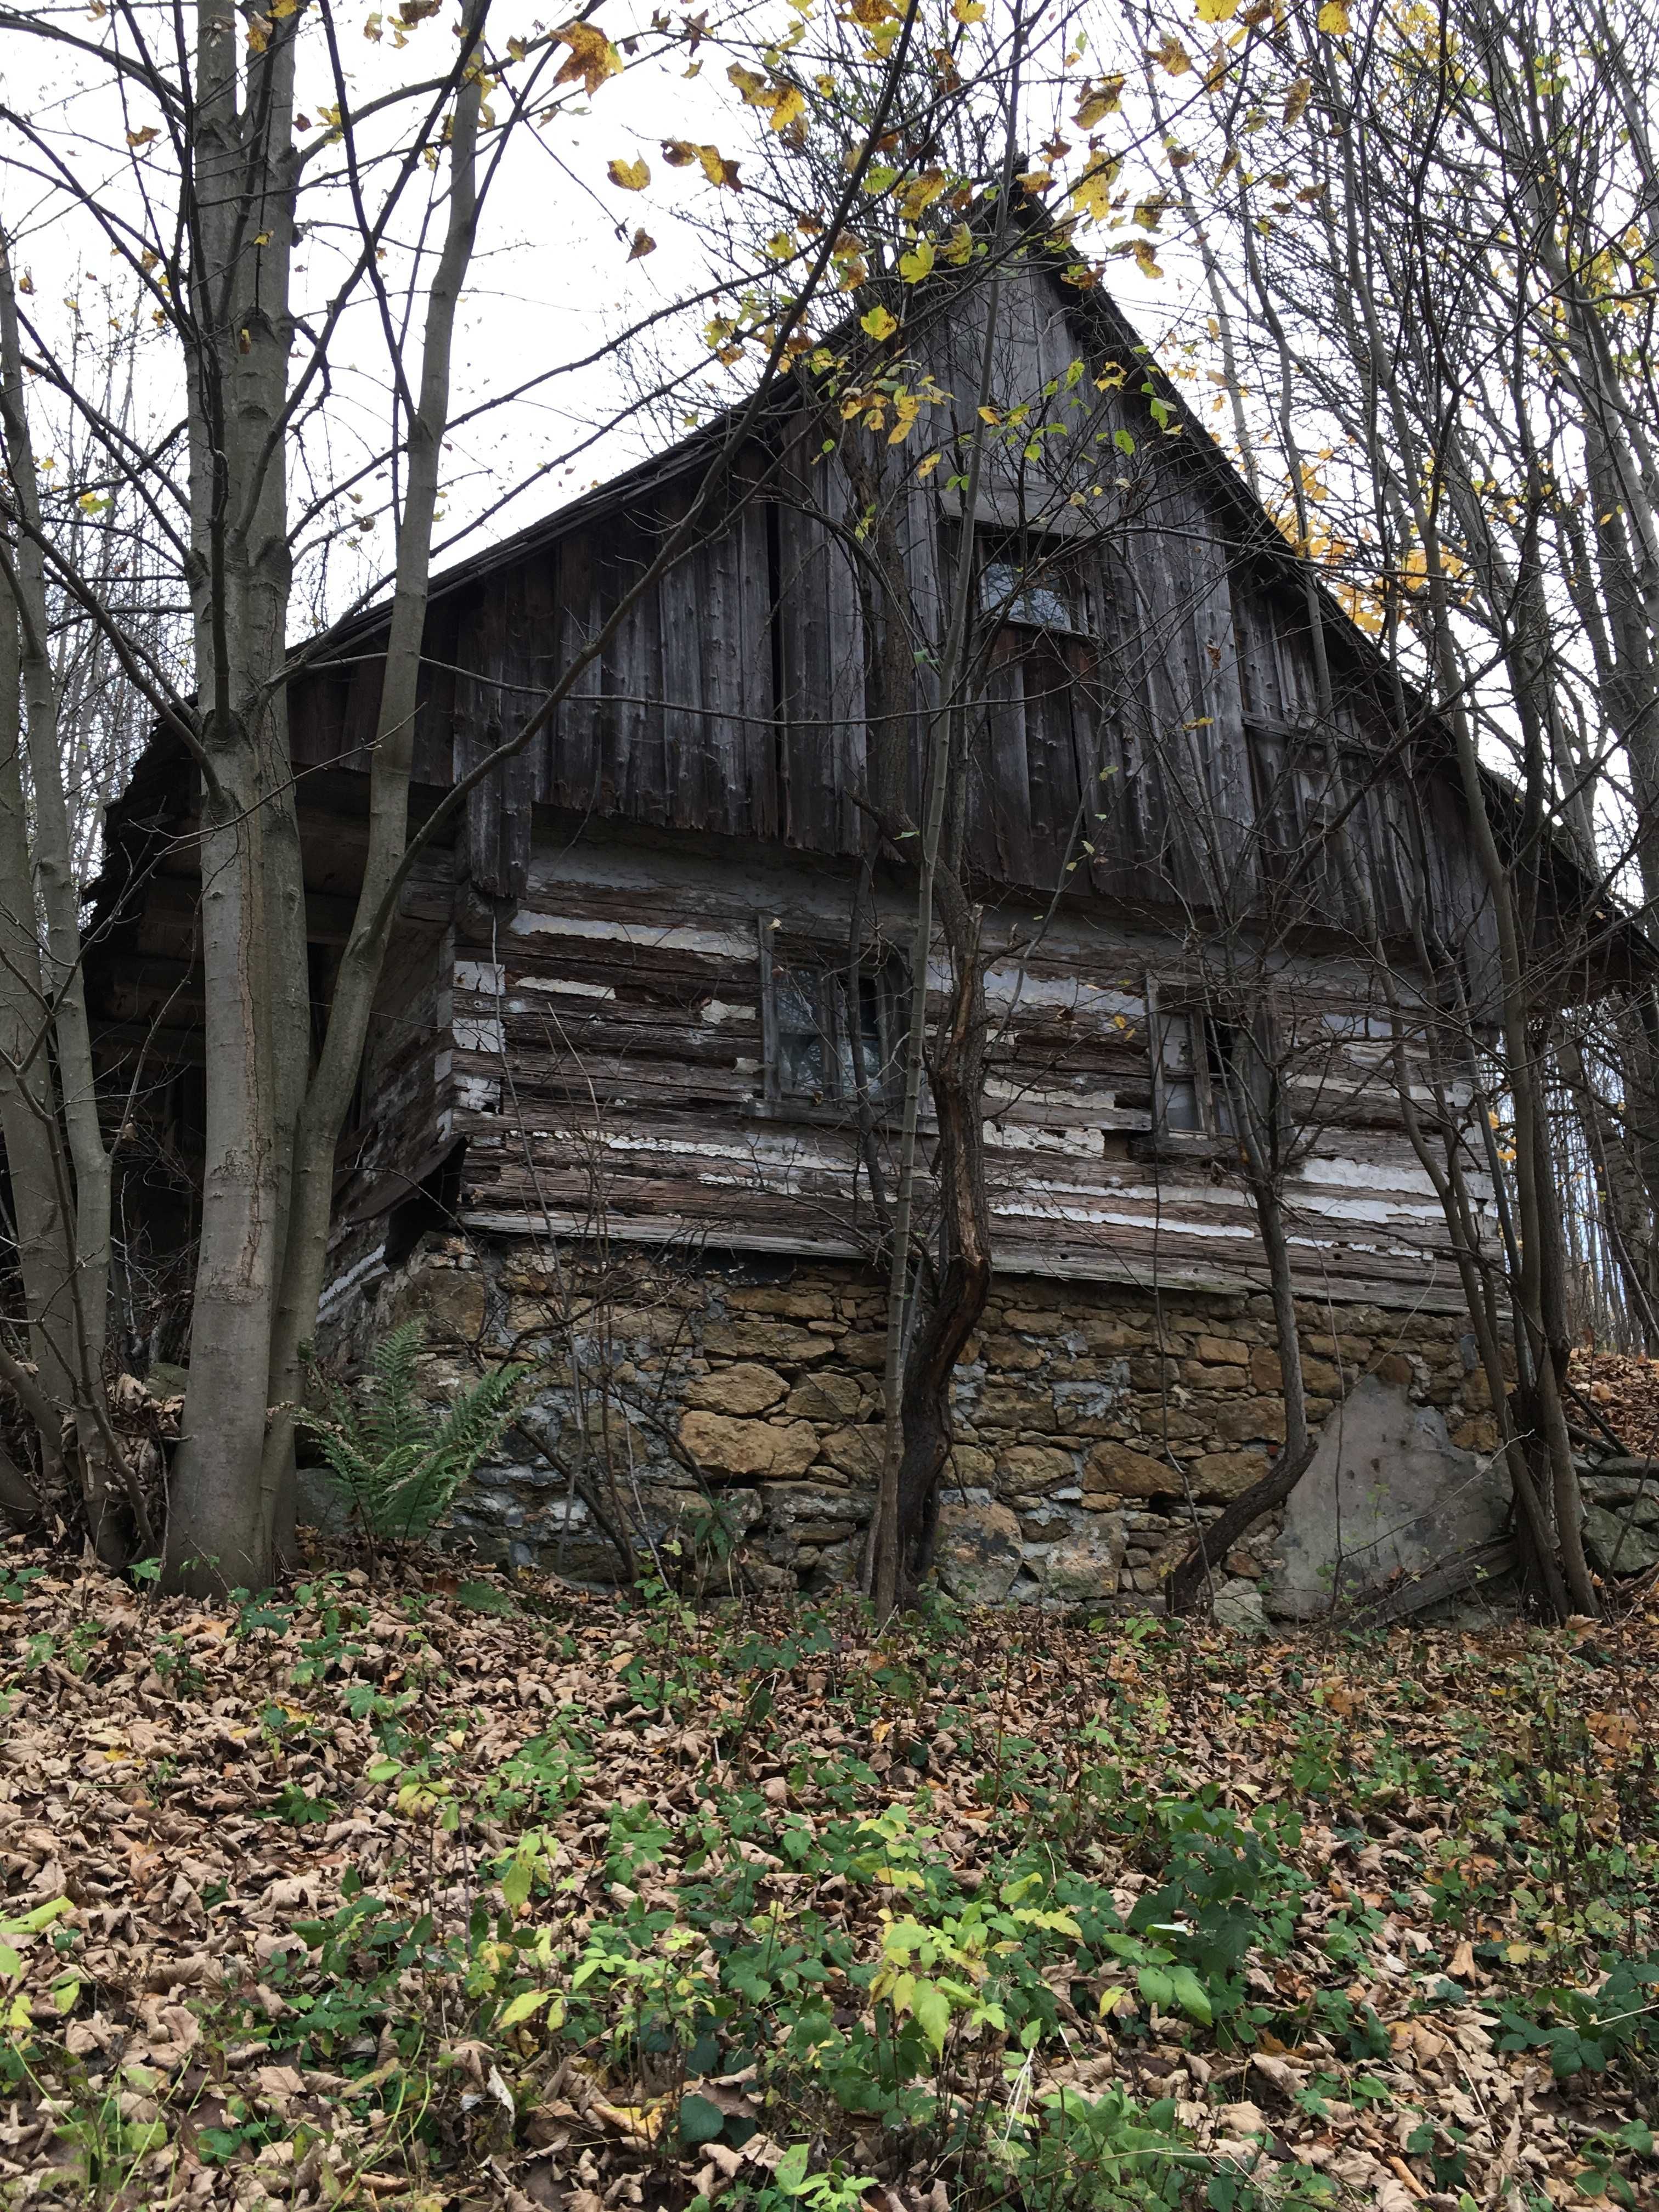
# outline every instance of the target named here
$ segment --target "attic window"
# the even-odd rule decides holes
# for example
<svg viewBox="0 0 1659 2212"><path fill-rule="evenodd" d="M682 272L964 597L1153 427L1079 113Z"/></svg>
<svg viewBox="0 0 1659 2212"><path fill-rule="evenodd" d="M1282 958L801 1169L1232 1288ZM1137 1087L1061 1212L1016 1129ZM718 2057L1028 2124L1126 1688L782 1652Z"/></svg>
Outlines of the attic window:
<svg viewBox="0 0 1659 2212"><path fill-rule="evenodd" d="M1075 627L1071 604L1066 595L1051 580L1044 580L1012 562L999 560L988 563L981 571L981 592L982 611L1003 621L1035 628L1070 630Z"/></svg>
<svg viewBox="0 0 1659 2212"><path fill-rule="evenodd" d="M1076 554L1054 541L1034 536L980 533L979 603L981 614L994 624L1071 635L1093 635L1087 592Z"/></svg>

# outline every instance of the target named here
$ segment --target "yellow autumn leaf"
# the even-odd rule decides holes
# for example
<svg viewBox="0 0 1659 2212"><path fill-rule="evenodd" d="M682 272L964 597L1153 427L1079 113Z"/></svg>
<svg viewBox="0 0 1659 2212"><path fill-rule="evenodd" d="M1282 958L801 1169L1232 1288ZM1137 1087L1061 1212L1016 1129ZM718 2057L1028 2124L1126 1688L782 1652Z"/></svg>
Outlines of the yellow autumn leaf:
<svg viewBox="0 0 1659 2212"><path fill-rule="evenodd" d="M981 0L952 0L951 15L957 24L970 25L979 22L984 19L986 9Z"/></svg>
<svg viewBox="0 0 1659 2212"><path fill-rule="evenodd" d="M1347 35L1351 27L1349 11L1343 0L1325 0L1325 3L1320 8L1317 18L1317 27L1321 32L1337 36Z"/></svg>
<svg viewBox="0 0 1659 2212"><path fill-rule="evenodd" d="M1098 82L1084 86L1074 117L1077 127L1088 131L1108 115L1119 112L1125 78L1121 74L1103 76Z"/></svg>
<svg viewBox="0 0 1659 2212"><path fill-rule="evenodd" d="M648 164L641 157L631 161L614 157L608 164L607 173L611 181L620 189L630 191L643 190L651 179Z"/></svg>
<svg viewBox="0 0 1659 2212"><path fill-rule="evenodd" d="M771 128L775 133L786 131L805 113L806 106L804 92L793 86L781 88L771 111Z"/></svg>
<svg viewBox="0 0 1659 2212"><path fill-rule="evenodd" d="M637 228L634 234L628 257L629 261L641 258L655 250L656 241L641 228Z"/></svg>
<svg viewBox="0 0 1659 2212"><path fill-rule="evenodd" d="M685 167L697 159L697 149L689 142L674 139L662 142L661 151L665 161L672 167Z"/></svg>
<svg viewBox="0 0 1659 2212"><path fill-rule="evenodd" d="M945 258L954 265L965 266L971 258L973 251L973 235L966 222L958 222L954 227L942 249Z"/></svg>
<svg viewBox="0 0 1659 2212"><path fill-rule="evenodd" d="M1113 160L1097 160L1071 190L1069 196L1072 205L1080 215L1095 222L1104 222L1110 212L1110 191L1119 173L1119 163Z"/></svg>
<svg viewBox="0 0 1659 2212"><path fill-rule="evenodd" d="M912 222L917 222L928 206L945 192L945 180L943 173L934 167L913 179L904 189L899 198L899 211L903 220Z"/></svg>
<svg viewBox="0 0 1659 2212"><path fill-rule="evenodd" d="M555 85L580 81L590 95L594 94L607 78L622 71L622 58L602 31L592 24L573 21L553 32L554 40L569 49L566 60L554 78Z"/></svg>
<svg viewBox="0 0 1659 2212"><path fill-rule="evenodd" d="M898 264L900 274L907 283L920 283L931 271L934 264L935 248L930 240L919 240L915 246L901 257Z"/></svg>
<svg viewBox="0 0 1659 2212"><path fill-rule="evenodd" d="M726 186L735 191L741 189L738 173L738 164L723 156L716 146L705 144L696 148L696 157L708 181L717 186Z"/></svg>
<svg viewBox="0 0 1659 2212"><path fill-rule="evenodd" d="M1308 105L1311 92L1310 80L1304 76L1295 80L1286 92L1282 120L1286 128L1291 128L1299 121Z"/></svg>
<svg viewBox="0 0 1659 2212"><path fill-rule="evenodd" d="M887 440L889 446L895 446L903 441L915 423L921 404L921 395L901 392L895 398L896 423Z"/></svg>
<svg viewBox="0 0 1659 2212"><path fill-rule="evenodd" d="M1200 20L1208 24L1230 21L1237 10L1238 0L1197 0L1197 13Z"/></svg>
<svg viewBox="0 0 1659 2212"><path fill-rule="evenodd" d="M143 147L155 139L158 135L157 126L143 126L140 130L126 132L126 142L130 147L137 149Z"/></svg>
<svg viewBox="0 0 1659 2212"><path fill-rule="evenodd" d="M885 341L896 332L899 326L896 319L884 306L878 305L860 318L860 326L869 337L879 343Z"/></svg>
<svg viewBox="0 0 1659 2212"><path fill-rule="evenodd" d="M1156 250L1149 240L1139 240L1135 241L1133 248L1133 257L1142 273L1151 278L1161 278L1164 273L1156 259Z"/></svg>
<svg viewBox="0 0 1659 2212"><path fill-rule="evenodd" d="M936 470L942 457L941 450L936 449L922 459L916 467L915 474L918 480L925 480Z"/></svg>
<svg viewBox="0 0 1659 2212"><path fill-rule="evenodd" d="M1172 33L1166 35L1160 46L1152 51L1151 57L1166 74L1175 76L1188 72L1192 66L1191 58L1180 38Z"/></svg>

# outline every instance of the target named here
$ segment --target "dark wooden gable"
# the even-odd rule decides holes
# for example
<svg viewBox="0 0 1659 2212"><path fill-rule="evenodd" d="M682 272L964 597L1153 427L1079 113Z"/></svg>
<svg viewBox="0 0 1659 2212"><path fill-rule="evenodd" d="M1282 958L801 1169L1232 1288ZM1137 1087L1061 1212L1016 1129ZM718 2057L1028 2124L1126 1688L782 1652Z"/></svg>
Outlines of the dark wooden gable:
<svg viewBox="0 0 1659 2212"><path fill-rule="evenodd" d="M1305 592L1271 527L1112 309L1071 293L1041 260L1017 266L1003 285L994 383L1000 410L1031 404L1032 441L999 443L985 466L978 535L1065 551L1087 612L1072 629L1015 623L991 642L975 708L965 854L985 883L1048 894L1059 884L1164 912L1240 911L1317 830L1318 801L1298 751L1318 725ZM730 475L726 520L643 592L543 730L471 796L462 846L464 873L487 896L522 896L538 806L565 817L740 839L832 858L858 851L871 768L869 664L875 647L848 541L860 518L848 469L800 402L769 421ZM656 558L701 483L705 446L685 448L444 580L434 592L416 750L417 777L441 787L510 739ZM1441 778L1417 779L1411 805L1380 731L1375 653L1332 607L1327 640L1337 701L1322 757L1358 789L1348 841L1366 864L1384 926L1398 928L1427 898L1449 939L1483 935L1482 898L1458 824L1462 802ZM937 640L966 529L947 465L920 481L915 460L975 420L982 293L918 322L919 339L951 404L927 413L887 473L910 602ZM374 629L365 624L295 686L290 717L297 762L362 762L378 697ZM1296 870L1310 912L1340 925L1344 894L1323 861ZM930 707L928 653L915 652L909 801Z"/></svg>

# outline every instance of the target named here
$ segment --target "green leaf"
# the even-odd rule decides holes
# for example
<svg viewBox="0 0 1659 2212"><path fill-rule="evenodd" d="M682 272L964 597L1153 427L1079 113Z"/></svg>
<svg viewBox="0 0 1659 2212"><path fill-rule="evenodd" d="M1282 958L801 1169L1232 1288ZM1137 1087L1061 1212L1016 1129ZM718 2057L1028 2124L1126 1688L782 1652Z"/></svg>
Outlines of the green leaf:
<svg viewBox="0 0 1659 2212"><path fill-rule="evenodd" d="M787 2195L794 2197L801 2192L806 2182L810 2153L808 2144L800 2143L789 2148L773 2172L774 2185Z"/></svg>
<svg viewBox="0 0 1659 2212"><path fill-rule="evenodd" d="M679 2111L679 2130L682 2142L689 2147L696 2147L716 2140L724 2126L725 2114L709 2100L695 2092L682 2096Z"/></svg>
<svg viewBox="0 0 1659 2212"><path fill-rule="evenodd" d="M1177 1965L1170 1972L1169 1978L1175 2003L1191 2018L1207 2027L1213 2023L1213 2009L1208 1993L1190 1967Z"/></svg>
<svg viewBox="0 0 1659 2212"><path fill-rule="evenodd" d="M941 2051L951 2019L951 2003L946 1992L935 1982L917 1980L909 2008L936 2052Z"/></svg>
<svg viewBox="0 0 1659 2212"><path fill-rule="evenodd" d="M0 1941L0 1977L11 1978L17 1976L22 1972L22 1961L18 1953L8 1944Z"/></svg>
<svg viewBox="0 0 1659 2212"><path fill-rule="evenodd" d="M527 2020L547 2002L552 1992L543 1990L524 1991L510 2002L501 2014L497 2024L502 2029L513 2027Z"/></svg>
<svg viewBox="0 0 1659 2212"><path fill-rule="evenodd" d="M1148 1966L1141 1968L1137 1978L1139 1992L1148 2003L1166 2013L1171 2010L1175 2001L1172 1976L1161 1969Z"/></svg>
<svg viewBox="0 0 1659 2212"><path fill-rule="evenodd" d="M1133 456L1136 450L1135 441L1131 433L1125 428L1120 428L1114 433L1114 444L1117 450L1127 456Z"/></svg>
<svg viewBox="0 0 1659 2212"><path fill-rule="evenodd" d="M527 1856L519 1856L514 1857L501 1881L502 1893L506 1902L515 1912L522 1910L531 1896L533 1881L533 1861Z"/></svg>

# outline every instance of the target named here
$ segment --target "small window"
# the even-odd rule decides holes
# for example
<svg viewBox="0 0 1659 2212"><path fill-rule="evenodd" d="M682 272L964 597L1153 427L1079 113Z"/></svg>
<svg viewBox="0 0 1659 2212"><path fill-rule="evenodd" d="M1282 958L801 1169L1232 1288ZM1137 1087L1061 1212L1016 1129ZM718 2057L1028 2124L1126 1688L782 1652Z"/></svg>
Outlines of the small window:
<svg viewBox="0 0 1659 2212"><path fill-rule="evenodd" d="M1259 1000L1233 1007L1200 1000L1197 986L1177 981L1160 994L1159 983L1149 975L1146 986L1152 1083L1151 1133L1135 1142L1135 1150L1148 1157L1214 1158L1235 1156L1247 1134L1277 1156L1290 1139L1289 1100L1279 1061L1285 1031L1270 1002Z"/></svg>
<svg viewBox="0 0 1659 2212"><path fill-rule="evenodd" d="M769 941L768 924L761 923L767 988L767 1091L769 1097L818 1104L855 1100L862 1091L873 1104L885 1109L901 1091L905 970L899 955L878 952L860 968L855 988L847 969L811 955L778 952Z"/></svg>
<svg viewBox="0 0 1659 2212"><path fill-rule="evenodd" d="M1054 542L1040 539L1000 538L988 543L981 537L978 598L981 614L995 624L1077 635L1092 635L1086 591L1075 555Z"/></svg>
<svg viewBox="0 0 1659 2212"><path fill-rule="evenodd" d="M1235 1127L1228 1073L1236 1045L1232 1030L1198 1009L1164 1008L1157 1013L1152 1024L1158 1059L1154 1086L1154 1111L1158 1133L1195 1137L1231 1135Z"/></svg>

